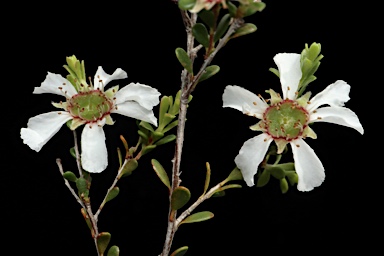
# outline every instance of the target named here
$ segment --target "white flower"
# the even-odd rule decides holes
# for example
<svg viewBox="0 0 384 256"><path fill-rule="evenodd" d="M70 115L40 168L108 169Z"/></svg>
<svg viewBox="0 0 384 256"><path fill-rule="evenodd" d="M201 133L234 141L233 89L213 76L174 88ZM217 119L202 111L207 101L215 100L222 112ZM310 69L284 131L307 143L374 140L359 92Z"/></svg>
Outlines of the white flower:
<svg viewBox="0 0 384 256"><path fill-rule="evenodd" d="M227 8L226 0L196 0L196 3L194 7L190 10L188 10L192 13L197 13L201 11L201 10L205 8L206 10L210 10L213 6L219 3L221 3L223 6L223 8Z"/></svg>
<svg viewBox="0 0 384 256"><path fill-rule="evenodd" d="M350 87L346 82L339 80L324 89L310 100L309 92L297 99L297 90L302 74L300 66L300 54L286 53L276 54L274 59L279 71L283 97L272 90L269 91L271 95L270 104L246 89L236 86L226 86L223 96L223 107L230 107L241 111L245 114L261 119L256 125L249 127L253 130L264 132L259 135L246 141L243 145L235 159L235 163L242 173L244 179L248 186L254 186L254 176L257 172L259 165L263 160L271 142L275 141L278 148L278 153L282 153L287 144L291 145L295 167L298 177L298 191L309 191L321 184L325 178L324 167L312 148L303 140L307 137L315 139L316 135L308 125L315 122L327 122L341 125L352 128L363 134L364 130L356 114L343 105L349 100Z"/></svg>
<svg viewBox="0 0 384 256"><path fill-rule="evenodd" d="M109 114L116 113L137 119L145 121L157 126L157 120L152 110L155 105L159 104L159 99L160 93L155 89L149 86L137 83L131 83L119 90L119 86L115 86L104 92L104 87L112 80L127 78L127 73L118 67L112 75L106 74L100 65L94 77L94 83L89 85L82 80L78 90L66 79L60 75L49 72L45 80L40 87L35 87L33 94L50 93L57 94L66 97L66 102L52 103L55 107L65 109L61 111L55 111L38 115L29 119L27 128L22 128L20 133L23 140L30 148L38 152L59 130L67 121L72 120L70 127L73 130L81 125L85 125L81 137L81 160L83 168L87 171L93 173L99 173L106 169L108 164L107 157L107 151L105 143L105 135L103 129L104 124L114 124Z"/></svg>

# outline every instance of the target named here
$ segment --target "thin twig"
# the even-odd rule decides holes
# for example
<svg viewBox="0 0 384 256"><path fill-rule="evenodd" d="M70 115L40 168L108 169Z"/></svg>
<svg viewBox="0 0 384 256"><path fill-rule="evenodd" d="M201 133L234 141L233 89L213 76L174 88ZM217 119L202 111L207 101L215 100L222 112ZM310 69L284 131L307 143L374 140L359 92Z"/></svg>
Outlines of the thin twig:
<svg viewBox="0 0 384 256"><path fill-rule="evenodd" d="M236 29L240 27L243 22L243 19L234 19L225 36L221 39L213 52L207 57L196 76L192 78L192 76L184 69L182 73L181 82L182 82L180 103L175 151L173 160L172 179L172 184L170 196L171 199L173 191L181 184L180 173L180 168L183 144L188 100L190 95L195 88L202 74L221 48L225 45L229 38ZM187 38L187 53L193 63L196 54L194 46L194 38L192 32L192 27L196 24L197 15L193 14L189 18L187 11L181 11L184 24L186 26ZM169 212L167 232L161 256L166 256L169 254L177 227L176 211L172 211L170 205ZM197 205L195 207L202 202L196 201Z"/></svg>
<svg viewBox="0 0 384 256"><path fill-rule="evenodd" d="M124 163L122 165L119 169L115 178L112 184L109 189L108 189L106 194L100 206L94 216L96 220L97 220L100 213L106 202L107 197L110 192L116 185L119 180L119 177L126 164L128 163L128 159L125 159Z"/></svg>
<svg viewBox="0 0 384 256"><path fill-rule="evenodd" d="M78 143L76 130L73 130L74 142L74 146L76 157L77 166L78 168L80 177L83 177L83 173L81 165L81 160L79 151L78 147Z"/></svg>
<svg viewBox="0 0 384 256"><path fill-rule="evenodd" d="M65 184L68 188L73 196L74 196L77 202L85 209L86 209L86 207L82 201L73 189L69 183L68 180L63 177ZM61 159L57 158L56 161L57 164L60 172L63 176L64 173L63 168L61 161Z"/></svg>

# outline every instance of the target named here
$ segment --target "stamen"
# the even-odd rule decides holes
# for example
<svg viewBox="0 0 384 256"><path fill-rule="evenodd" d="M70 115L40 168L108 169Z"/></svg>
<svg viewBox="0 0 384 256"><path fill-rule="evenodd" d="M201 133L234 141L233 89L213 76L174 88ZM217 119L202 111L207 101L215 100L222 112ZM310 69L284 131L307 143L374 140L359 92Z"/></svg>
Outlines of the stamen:
<svg viewBox="0 0 384 256"><path fill-rule="evenodd" d="M265 138L264 141L265 143L267 140L267 138Z"/></svg>
<svg viewBox="0 0 384 256"><path fill-rule="evenodd" d="M295 146L299 148L301 146L299 144L295 144L297 145Z"/></svg>
<svg viewBox="0 0 384 256"><path fill-rule="evenodd" d="M307 104L311 104L311 102L309 101L307 101Z"/></svg>
<svg viewBox="0 0 384 256"><path fill-rule="evenodd" d="M321 117L317 117L318 120L321 120L323 118Z"/></svg>
<svg viewBox="0 0 384 256"><path fill-rule="evenodd" d="M252 104L256 106L258 104L256 102L252 102L254 103ZM114 93L114 90L113 91Z"/></svg>

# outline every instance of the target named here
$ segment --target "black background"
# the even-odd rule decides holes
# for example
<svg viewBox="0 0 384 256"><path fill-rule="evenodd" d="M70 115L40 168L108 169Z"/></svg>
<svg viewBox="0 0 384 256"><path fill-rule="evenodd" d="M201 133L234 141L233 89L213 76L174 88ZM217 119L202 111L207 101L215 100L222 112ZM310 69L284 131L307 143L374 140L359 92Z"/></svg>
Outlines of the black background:
<svg viewBox="0 0 384 256"><path fill-rule="evenodd" d="M189 245L188 255L257 255L261 253L298 253L329 252L335 250L347 252L357 249L371 250L375 244L370 235L379 224L373 216L377 212L370 185L376 176L369 167L368 153L374 151L367 141L370 103L375 96L370 89L373 65L371 61L377 47L369 37L375 34L373 15L363 20L362 16L368 6L352 5L347 1L339 1L335 4L327 4L316 1L266 1L266 10L245 19L258 27L256 33L230 41L219 53L212 63L220 66L221 70L216 76L198 85L188 111L182 165L182 184L192 191L192 203L202 192L205 174L205 162L209 162L212 169L211 185L216 184L224 179L235 166L233 161L244 141L258 134L247 128L258 121L235 110L222 107L222 94L226 85L238 85L257 93L262 93L267 89L281 90L279 80L268 69L275 66L273 56L284 51L300 53L306 43L321 42L324 58L316 75L318 79L307 88L315 94L340 78L351 85L350 101L345 105L358 115L366 132L363 136L353 129L326 123L316 123L314 129L318 136L317 140L306 140L322 161L326 172L325 182L313 191L304 193L291 187L287 194L282 194L275 179L264 188L248 187L242 180L243 189L228 190L226 197L209 199L195 210L211 210L216 216L210 221L180 226L172 248ZM64 169L76 172L76 165L67 150L73 145L71 132L63 127L38 154L22 143L19 133L21 127L26 127L29 117L54 110L51 101L59 101L61 97L53 95L32 95L33 88L40 86L48 71L64 75L65 57L74 55L85 61L87 75L92 77L99 65L110 75L116 68L123 68L128 74L128 78L110 84L123 86L131 82L139 82L156 88L164 95L175 95L180 86L181 67L174 54L175 47L186 47L186 35L178 8L172 1L136 1L125 4L99 2L86 6L74 2L43 6L33 4L25 5L9 19L3 20L5 43L3 64L6 68L2 77L9 81L2 87L4 97L11 99L3 107L6 113L3 130L6 138L12 141L2 148L4 172L2 188L5 201L2 210L6 240L2 242L4 251L9 255L95 255L95 248L88 229L80 213L80 206L71 195L66 187L55 163L56 158L62 158ZM99 230L112 233L111 245L119 245L122 255L158 255L161 251L166 231L168 208L168 190L158 179L151 167L150 160L156 157L170 173L174 146L170 143L143 157L133 175L118 182L120 195L106 205L99 218ZM115 114L116 125L105 127L109 152L109 168L101 174L93 175L91 198L94 208L98 206L115 176L117 169L116 147L123 147L118 136L123 133L131 146L137 141L135 121ZM201 54L195 64L201 63Z"/></svg>

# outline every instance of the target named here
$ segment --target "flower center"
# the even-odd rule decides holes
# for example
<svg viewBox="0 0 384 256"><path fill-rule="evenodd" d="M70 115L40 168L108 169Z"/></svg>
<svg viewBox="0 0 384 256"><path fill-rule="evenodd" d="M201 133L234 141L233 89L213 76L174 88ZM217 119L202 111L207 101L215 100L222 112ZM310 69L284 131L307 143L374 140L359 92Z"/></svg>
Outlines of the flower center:
<svg viewBox="0 0 384 256"><path fill-rule="evenodd" d="M308 119L308 115L307 111L296 102L291 100L285 100L274 105L269 107L264 114L264 119L265 127L270 135L275 139L284 139L288 141L295 139L303 133L303 131L307 124Z"/></svg>
<svg viewBox="0 0 384 256"><path fill-rule="evenodd" d="M104 93L98 90L94 90L87 92L82 92L73 96L71 99L69 99L68 109L72 116L83 119L88 122L90 122L102 119L104 116L109 114L113 104L104 94Z"/></svg>

